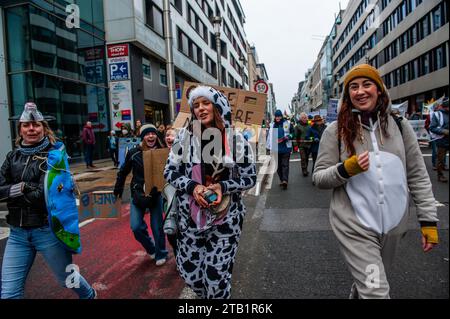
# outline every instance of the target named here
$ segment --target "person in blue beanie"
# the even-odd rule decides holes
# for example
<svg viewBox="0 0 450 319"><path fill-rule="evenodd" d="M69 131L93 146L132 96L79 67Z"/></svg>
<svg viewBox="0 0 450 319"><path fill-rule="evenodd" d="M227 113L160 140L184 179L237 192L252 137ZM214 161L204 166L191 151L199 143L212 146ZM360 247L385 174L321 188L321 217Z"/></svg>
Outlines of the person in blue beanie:
<svg viewBox="0 0 450 319"><path fill-rule="evenodd" d="M287 189L289 180L289 172L290 158L292 150L292 140L294 133L293 127L289 121L283 118L282 110L277 110L275 113L275 121L271 125L267 141L267 147L273 154L277 154L278 160L278 168L277 172L280 179L280 186L285 190Z"/></svg>

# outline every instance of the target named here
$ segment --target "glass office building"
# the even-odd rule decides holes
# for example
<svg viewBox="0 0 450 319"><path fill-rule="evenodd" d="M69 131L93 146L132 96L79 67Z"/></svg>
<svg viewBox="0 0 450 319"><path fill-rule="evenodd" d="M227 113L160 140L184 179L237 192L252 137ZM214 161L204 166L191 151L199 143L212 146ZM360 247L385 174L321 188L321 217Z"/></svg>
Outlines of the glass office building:
<svg viewBox="0 0 450 319"><path fill-rule="evenodd" d="M106 157L105 140L110 128L105 53L105 36L102 0L47 0L21 2L0 0L4 10L7 75L9 89L10 115L22 114L24 104L28 101L34 101L42 112L55 116L57 120L50 123L58 137L62 138L66 145L70 156L74 159L81 159L83 152L80 136L86 120L93 122L97 139L95 158ZM72 27L65 22L70 14L65 12L68 4L78 4L81 19L79 27Z"/></svg>

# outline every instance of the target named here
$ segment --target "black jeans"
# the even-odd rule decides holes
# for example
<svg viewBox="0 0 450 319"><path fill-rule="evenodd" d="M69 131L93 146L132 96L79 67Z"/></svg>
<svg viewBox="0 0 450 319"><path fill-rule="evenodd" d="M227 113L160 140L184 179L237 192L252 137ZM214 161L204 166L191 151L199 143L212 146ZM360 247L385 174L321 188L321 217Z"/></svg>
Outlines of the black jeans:
<svg viewBox="0 0 450 319"><path fill-rule="evenodd" d="M286 153L284 154L278 154L278 175L280 179L281 182L288 182L289 180L289 172L290 158L291 154L290 153Z"/></svg>

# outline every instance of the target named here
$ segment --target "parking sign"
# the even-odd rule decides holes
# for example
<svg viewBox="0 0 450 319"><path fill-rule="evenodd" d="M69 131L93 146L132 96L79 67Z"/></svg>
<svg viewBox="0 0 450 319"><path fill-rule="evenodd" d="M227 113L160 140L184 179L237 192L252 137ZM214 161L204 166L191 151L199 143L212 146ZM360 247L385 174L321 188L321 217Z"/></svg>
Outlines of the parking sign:
<svg viewBox="0 0 450 319"><path fill-rule="evenodd" d="M113 63L109 65L110 69L110 81L117 81L128 80L129 78L129 73L128 62L121 62L117 63Z"/></svg>

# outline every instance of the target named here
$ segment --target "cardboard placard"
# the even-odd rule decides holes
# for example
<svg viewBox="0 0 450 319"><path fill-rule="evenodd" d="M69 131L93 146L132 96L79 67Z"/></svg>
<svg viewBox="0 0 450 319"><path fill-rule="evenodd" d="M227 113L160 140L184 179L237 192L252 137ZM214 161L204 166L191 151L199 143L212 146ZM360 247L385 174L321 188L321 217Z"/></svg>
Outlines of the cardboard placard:
<svg viewBox="0 0 450 319"><path fill-rule="evenodd" d="M143 152L144 169L145 187L145 192L147 196L149 194L153 187L157 187L158 191L162 191L166 182L163 175L164 171L167 161L170 152L168 148L161 149L151 150Z"/></svg>
<svg viewBox="0 0 450 319"><path fill-rule="evenodd" d="M233 124L242 123L246 126L252 126L254 125L261 126L264 118L267 99L267 95L253 92L225 87L221 87L210 85L212 87L222 92L228 99L231 107L233 118ZM175 128L182 128L184 124L188 124L185 119L188 114L189 118L191 113L188 103L188 98L191 90L202 84L190 82L185 82L182 99L180 111L174 125Z"/></svg>
<svg viewBox="0 0 450 319"><path fill-rule="evenodd" d="M112 191L97 191L93 192L82 194L80 201L79 212L79 222L94 218L97 219L115 219L121 217L121 200L115 197Z"/></svg>

